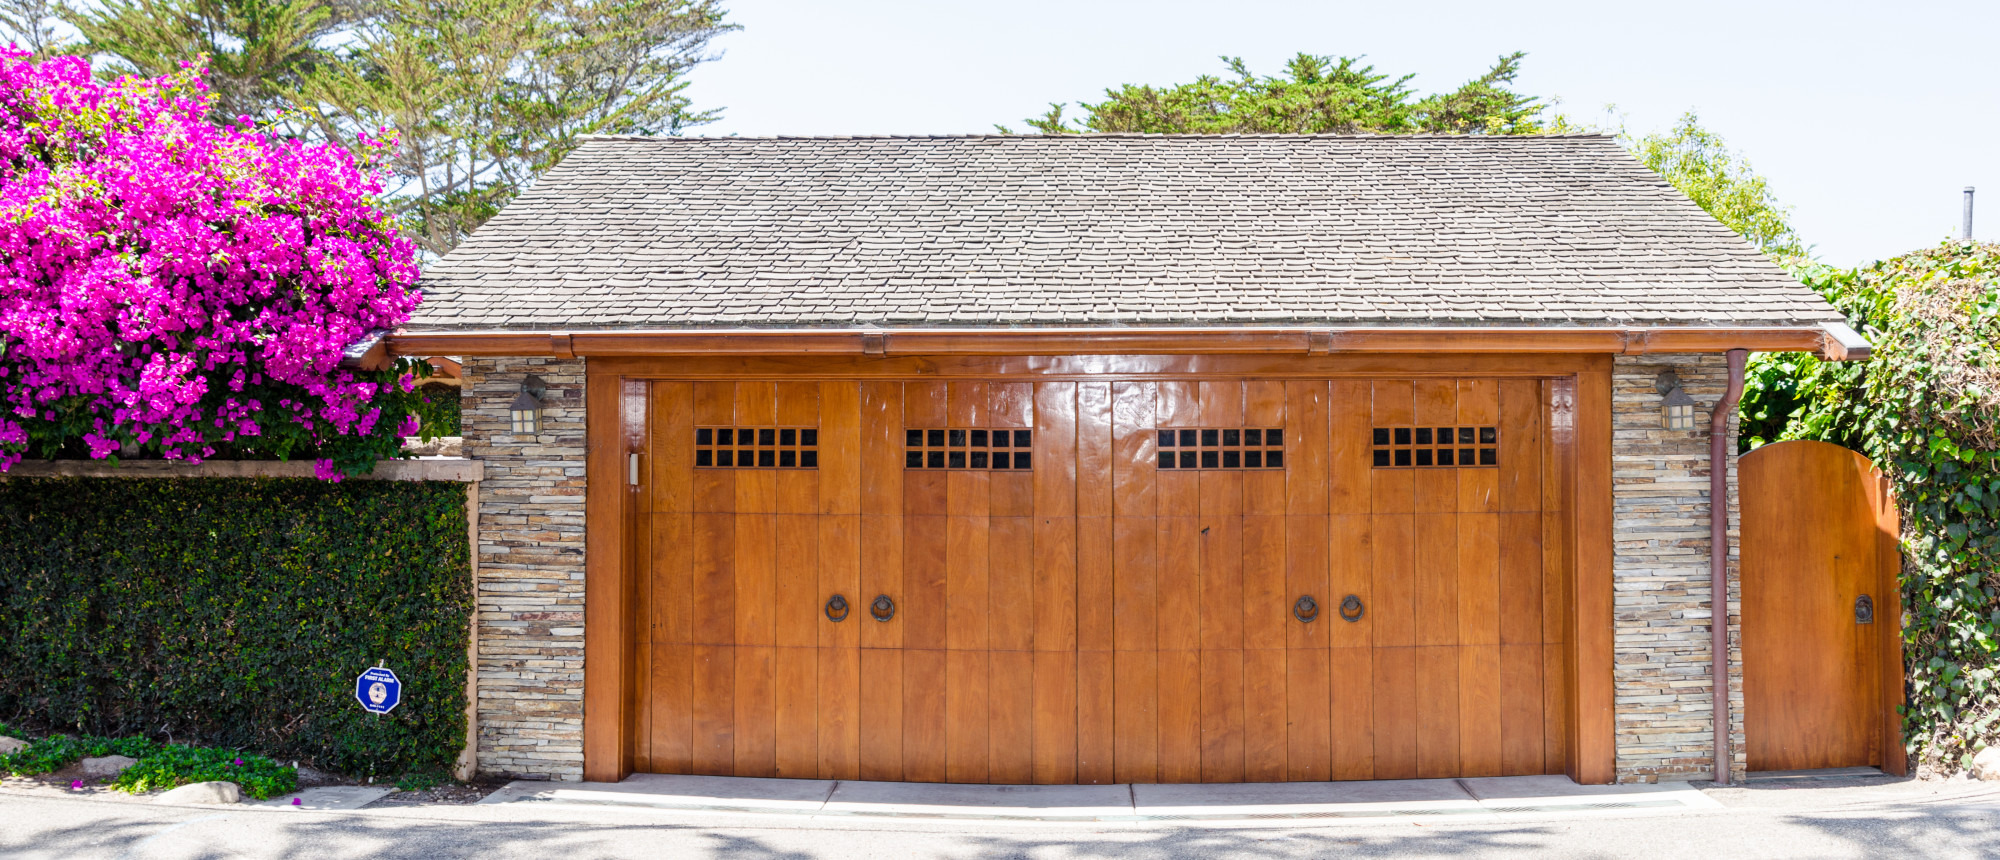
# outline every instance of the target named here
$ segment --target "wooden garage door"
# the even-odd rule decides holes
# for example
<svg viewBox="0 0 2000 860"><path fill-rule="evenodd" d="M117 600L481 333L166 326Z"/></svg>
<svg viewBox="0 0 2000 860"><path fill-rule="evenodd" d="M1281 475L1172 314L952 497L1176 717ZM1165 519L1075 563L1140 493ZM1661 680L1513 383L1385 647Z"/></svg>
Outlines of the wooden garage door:
<svg viewBox="0 0 2000 860"><path fill-rule="evenodd" d="M1561 772L1558 606L1563 566L1545 433L1546 383L1537 380L874 381L651 383L650 457L639 553L651 563L640 597L653 610L637 664L649 693L639 702L636 767L656 772L993 783L1276 781ZM894 603L893 617L877 621L870 605L879 595ZM849 609L837 622L826 605L838 593Z"/></svg>

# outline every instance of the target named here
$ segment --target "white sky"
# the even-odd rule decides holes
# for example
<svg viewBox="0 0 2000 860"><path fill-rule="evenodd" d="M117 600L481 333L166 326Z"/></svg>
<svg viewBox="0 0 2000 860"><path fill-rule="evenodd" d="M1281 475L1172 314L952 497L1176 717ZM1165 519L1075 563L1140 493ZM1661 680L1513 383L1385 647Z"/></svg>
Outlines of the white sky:
<svg viewBox="0 0 2000 860"><path fill-rule="evenodd" d="M1417 93L1447 90L1482 72L1503 52L1528 51L1518 90L1561 100L1564 112L1598 123L1614 102L1634 132L1662 129L1691 107L1770 181L1780 200L1794 207L1794 223L1824 262L1849 265L1894 255L1957 235L1964 186L1981 188L1975 236L2000 240L2000 0L1953 2L1801 2L1682 0L1676 3L1411 0L1245 0L1125 2L1121 0L727 0L731 19L745 28L716 42L725 56L696 70L690 92L698 107L723 107L724 120L694 132L711 135L936 133L988 132L998 122L1020 129L1052 101L1096 100L1105 88L1123 83L1172 84L1226 71L1217 55L1243 56L1258 74L1276 74L1295 52L1365 56L1381 71L1416 74Z"/></svg>

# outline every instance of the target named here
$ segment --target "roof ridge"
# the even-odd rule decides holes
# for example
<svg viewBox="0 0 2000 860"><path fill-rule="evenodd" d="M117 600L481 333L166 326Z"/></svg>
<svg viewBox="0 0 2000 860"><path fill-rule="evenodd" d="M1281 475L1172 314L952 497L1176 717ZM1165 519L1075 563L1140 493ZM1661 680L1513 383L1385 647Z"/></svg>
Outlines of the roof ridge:
<svg viewBox="0 0 2000 860"><path fill-rule="evenodd" d="M783 141L898 140L1155 140L1164 141L1190 139L1303 140L1613 140L1613 135L1601 133L1536 134L1522 135L1452 134L1427 132L1407 134L1260 133L1241 134L1082 133L1057 135L977 133L955 134L790 135L739 135L716 136L681 135L591 134L577 135L578 141L671 142Z"/></svg>

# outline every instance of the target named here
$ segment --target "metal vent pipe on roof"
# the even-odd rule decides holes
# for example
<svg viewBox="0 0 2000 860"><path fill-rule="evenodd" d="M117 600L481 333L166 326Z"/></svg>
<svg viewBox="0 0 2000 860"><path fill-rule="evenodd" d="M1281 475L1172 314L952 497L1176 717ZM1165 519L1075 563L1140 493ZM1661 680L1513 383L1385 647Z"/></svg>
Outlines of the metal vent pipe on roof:
<svg viewBox="0 0 2000 860"><path fill-rule="evenodd" d="M1973 220L1975 187L1969 186L1964 189L1963 223L1962 239L1966 241L1973 240Z"/></svg>

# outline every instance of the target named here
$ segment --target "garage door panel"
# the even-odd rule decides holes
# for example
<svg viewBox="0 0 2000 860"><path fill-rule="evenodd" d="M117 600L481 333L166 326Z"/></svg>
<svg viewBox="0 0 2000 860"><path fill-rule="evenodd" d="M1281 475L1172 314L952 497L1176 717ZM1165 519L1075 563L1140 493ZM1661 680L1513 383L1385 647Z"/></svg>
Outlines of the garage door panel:
<svg viewBox="0 0 2000 860"><path fill-rule="evenodd" d="M734 648L734 773L738 776L775 777L776 730L775 647L742 645Z"/></svg>
<svg viewBox="0 0 2000 860"><path fill-rule="evenodd" d="M1158 563L1157 622L1156 648L1189 651L1200 648L1202 621L1210 606L1202 602L1200 522L1196 516L1157 517L1156 543ZM1175 490L1190 496L1197 495L1191 481L1189 486Z"/></svg>
<svg viewBox="0 0 2000 860"><path fill-rule="evenodd" d="M905 669L904 651L898 648L864 648L859 650L859 779L894 782L904 779Z"/></svg>
<svg viewBox="0 0 2000 860"><path fill-rule="evenodd" d="M1543 507L1542 468L1543 432L1541 383L1537 380L1505 380L1500 383L1500 426L1498 476L1500 491L1500 511L1538 511Z"/></svg>
<svg viewBox="0 0 2000 860"><path fill-rule="evenodd" d="M1201 677L1200 701L1201 719L1201 781L1215 783L1244 782L1245 734L1243 653L1240 648L1225 649L1205 649L1199 653Z"/></svg>
<svg viewBox="0 0 2000 860"><path fill-rule="evenodd" d="M1120 650L1115 652L1113 704L1116 728L1114 747L1114 773L1116 781L1127 783L1154 783L1159 781L1159 703L1158 650Z"/></svg>
<svg viewBox="0 0 2000 860"><path fill-rule="evenodd" d="M694 538L694 515L686 513L656 513L647 518L653 531L646 550L652 578L649 631L651 642L685 644L693 641L692 606L690 596L693 586L694 557L689 548Z"/></svg>
<svg viewBox="0 0 2000 860"><path fill-rule="evenodd" d="M1383 647L1377 646L1373 653L1373 697L1375 733L1374 779L1414 779L1418 773L1417 741L1418 737L1416 713L1418 709L1416 648L1409 646Z"/></svg>
<svg viewBox="0 0 2000 860"><path fill-rule="evenodd" d="M1246 515L1242 519L1244 535L1243 564L1244 600L1242 613L1245 649L1281 649L1287 646L1288 625L1293 623L1290 613L1292 599L1287 599L1286 520L1283 515L1263 516ZM1252 475L1245 475L1246 490L1251 481Z"/></svg>
<svg viewBox="0 0 2000 860"><path fill-rule="evenodd" d="M1373 779L1375 772L1375 751L1373 650L1366 647L1334 647L1329 650L1329 673L1332 686L1332 778L1339 780Z"/></svg>
<svg viewBox="0 0 2000 860"><path fill-rule="evenodd" d="M692 766L693 708L693 687L692 646L685 644L658 643L651 646L652 653L650 686L652 703L649 747L652 767L660 772L688 773Z"/></svg>
<svg viewBox="0 0 2000 860"><path fill-rule="evenodd" d="M1192 649L1170 649L1160 649L1157 668L1159 689L1159 780L1170 783L1201 782L1201 701L1202 683L1199 652Z"/></svg>
<svg viewBox="0 0 2000 860"><path fill-rule="evenodd" d="M815 728L817 733L818 777L826 779L860 779L861 690L859 682L861 667L860 650L851 647L823 647L815 650L818 714Z"/></svg>
<svg viewBox="0 0 2000 860"><path fill-rule="evenodd" d="M1243 652L1243 698L1245 714L1245 778L1254 782L1285 781L1288 777L1288 746L1287 721L1289 704L1286 695L1287 650L1280 648L1246 648Z"/></svg>
<svg viewBox="0 0 2000 860"><path fill-rule="evenodd" d="M1371 542L1373 563L1371 574L1372 599L1363 606L1373 626L1373 645L1377 647L1403 647L1417 644L1418 633L1417 597L1418 591L1415 557L1415 515L1399 514L1378 515L1371 517Z"/></svg>
<svg viewBox="0 0 2000 860"><path fill-rule="evenodd" d="M986 650L945 652L946 666L945 691L946 781L957 783L985 783L990 781L991 751L990 722L994 711L991 699L989 654Z"/></svg>
<svg viewBox="0 0 2000 860"><path fill-rule="evenodd" d="M1501 669L1500 646L1496 644L1464 645L1458 648L1459 737L1460 755L1459 776L1480 777L1501 775L1503 755L1502 721L1498 718L1501 713L1503 680Z"/></svg>
<svg viewBox="0 0 2000 860"><path fill-rule="evenodd" d="M859 384L860 415L859 422L860 447L858 451L861 512L873 515L900 515L905 509L905 492L904 385L899 382L866 381ZM822 461L822 468L838 460L837 456ZM840 449L822 446L826 453L837 453Z"/></svg>
<svg viewBox="0 0 2000 860"><path fill-rule="evenodd" d="M941 516L908 516L903 518L904 530L903 552L904 564L902 591L890 597L895 604L896 618L902 622L904 647L940 651L947 643L946 615L948 539L948 518Z"/></svg>
<svg viewBox="0 0 2000 860"><path fill-rule="evenodd" d="M1032 653L1033 689L1033 782L1040 784L1070 784L1078 781L1078 690L1077 655L1073 650L1041 650Z"/></svg>
<svg viewBox="0 0 2000 860"><path fill-rule="evenodd" d="M776 582L776 515L757 513L739 514L735 518L733 557L734 562L736 627L733 640L736 644L750 646L769 646L775 644ZM739 488L751 482L739 481Z"/></svg>
<svg viewBox="0 0 2000 860"><path fill-rule="evenodd" d="M1157 603L1158 593L1155 563L1156 524L1152 517L1119 517L1113 521L1113 539L1114 613L1112 619L1115 649L1119 651L1152 651L1158 647Z"/></svg>
<svg viewBox="0 0 2000 860"><path fill-rule="evenodd" d="M1287 779L1294 781L1319 781L1331 779L1331 696L1329 651L1323 647L1289 649L1286 654L1287 744Z"/></svg>
<svg viewBox="0 0 2000 860"><path fill-rule="evenodd" d="M1117 781L1113 766L1116 752L1115 651L1082 649L1077 652L1077 720L1077 780L1083 784L1109 784Z"/></svg>
<svg viewBox="0 0 2000 860"><path fill-rule="evenodd" d="M903 738L903 779L915 782L943 782L947 780L947 679L946 654L943 650L905 649L903 656L904 679Z"/></svg>
<svg viewBox="0 0 2000 860"><path fill-rule="evenodd" d="M1027 517L996 517L986 520L989 558L987 569L987 615L989 647L997 651L1032 651L1035 646L1036 598L1034 523Z"/></svg>
<svg viewBox="0 0 2000 860"><path fill-rule="evenodd" d="M735 648L731 646L695 645L690 647L692 689L692 772L705 775L732 775L735 771Z"/></svg>
<svg viewBox="0 0 2000 860"><path fill-rule="evenodd" d="M692 642L718 646L734 645L736 638L735 515L728 513L696 513L691 516L694 532L692 543L691 593L687 597L691 612ZM655 599L673 599L670 595Z"/></svg>
<svg viewBox="0 0 2000 860"><path fill-rule="evenodd" d="M1500 645L1501 706L1499 710L1502 748L1502 775L1529 775L1543 772L1545 758L1543 652L1540 643L1516 644Z"/></svg>
<svg viewBox="0 0 2000 860"><path fill-rule="evenodd" d="M1034 652L1026 650L996 650L989 652L988 668L989 674L988 692L990 713L988 743L990 767L989 781L998 784L1031 784L1034 780L1034 711L1036 704L1034 693Z"/></svg>
<svg viewBox="0 0 2000 860"><path fill-rule="evenodd" d="M1459 648L1446 646L1420 646L1415 650L1416 670L1418 776L1422 778L1438 778L1458 775L1461 749L1459 733Z"/></svg>
<svg viewBox="0 0 2000 860"><path fill-rule="evenodd" d="M1328 510L1327 478L1328 474L1330 387L1326 381L1291 381L1285 383L1287 399L1286 416L1282 425L1286 430L1286 513L1294 515L1325 515Z"/></svg>
<svg viewBox="0 0 2000 860"><path fill-rule="evenodd" d="M988 518L953 515L945 518L946 534L944 612L946 648L954 650L985 650L991 647L989 628L992 612L989 590L990 538ZM929 604L913 604L910 611L924 613L938 611Z"/></svg>
<svg viewBox="0 0 2000 860"><path fill-rule="evenodd" d="M1432 514L1418 513L1411 518L1414 541L1413 550L1416 607L1415 620L1416 644L1426 646L1449 646L1457 643L1459 630L1458 605L1458 518L1456 514Z"/></svg>
<svg viewBox="0 0 2000 860"><path fill-rule="evenodd" d="M905 549L906 527L903 517L865 514L860 517L860 585L850 599L852 616L856 622L853 628L864 648L901 648L904 643L904 628L909 619L899 615L885 622L875 620L867 614L870 602L878 595L905 595Z"/></svg>
<svg viewBox="0 0 2000 860"><path fill-rule="evenodd" d="M1201 475L1203 488L1202 515L1197 524L1196 538L1199 543L1198 563L1199 567L1200 645L1205 650L1239 651L1244 645L1244 526L1241 514L1241 474L1211 471Z"/></svg>
<svg viewBox="0 0 2000 860"><path fill-rule="evenodd" d="M818 745L821 722L819 649L815 647L780 646L774 649L774 729L775 733L774 774L783 778L816 778L820 776L820 759Z"/></svg>

